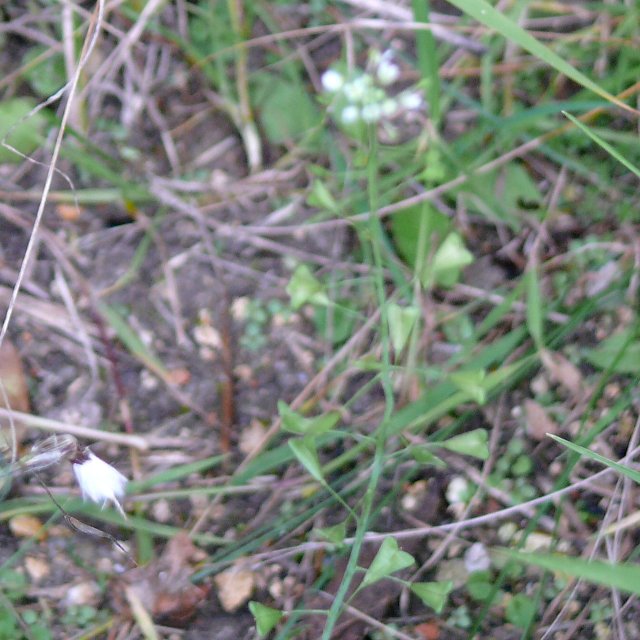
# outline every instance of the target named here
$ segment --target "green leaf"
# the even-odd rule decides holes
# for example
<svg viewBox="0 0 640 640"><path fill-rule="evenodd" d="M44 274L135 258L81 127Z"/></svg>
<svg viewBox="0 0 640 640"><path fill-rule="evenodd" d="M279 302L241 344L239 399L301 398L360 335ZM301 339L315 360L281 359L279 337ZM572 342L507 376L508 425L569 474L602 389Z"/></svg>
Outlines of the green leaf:
<svg viewBox="0 0 640 640"><path fill-rule="evenodd" d="M170 380L170 376L169 372L158 358L131 327L124 317L122 313L115 308L103 303L98 303L98 309L116 333L119 339L131 353L142 363L163 380Z"/></svg>
<svg viewBox="0 0 640 640"><path fill-rule="evenodd" d="M250 611L254 618L258 634L262 637L266 635L276 626L283 616L283 612L280 611L261 604L255 601L251 601L248 605Z"/></svg>
<svg viewBox="0 0 640 640"><path fill-rule="evenodd" d="M482 405L485 404L487 395L486 390L486 370L468 371L464 370L450 374L450 379L459 389L468 393L472 399Z"/></svg>
<svg viewBox="0 0 640 640"><path fill-rule="evenodd" d="M488 459L489 455L488 440L488 435L486 429L476 429L469 432L456 436L437 444L442 447L460 454L467 455L484 460Z"/></svg>
<svg viewBox="0 0 640 640"><path fill-rule="evenodd" d="M611 102L627 110L630 108L620 100L603 89L596 83L568 63L566 59L557 54L515 23L504 13L495 8L485 0L449 0L452 4L486 26L497 31L507 39L515 43L577 83Z"/></svg>
<svg viewBox="0 0 640 640"><path fill-rule="evenodd" d="M333 346L341 345L352 335L355 319L358 313L354 310L352 301L340 300L338 304L331 305L327 304L327 300L323 298L321 304L316 304L314 311L314 322L317 333L330 340Z"/></svg>
<svg viewBox="0 0 640 640"><path fill-rule="evenodd" d="M538 350L544 348L543 335L543 318L544 314L537 271L536 267L531 267L525 276L527 289L527 303L526 310L527 326L530 333Z"/></svg>
<svg viewBox="0 0 640 640"><path fill-rule="evenodd" d="M254 79L256 87L253 93L253 100L265 133L270 142L276 144L282 144L295 141L320 124L321 120L321 115L315 104L301 83L292 81L270 73L262 73Z"/></svg>
<svg viewBox="0 0 640 640"><path fill-rule="evenodd" d="M609 459L586 448L552 434L546 434L550 437L564 446L581 455L603 464L608 467L629 478L635 482L640 484L640 472Z"/></svg>
<svg viewBox="0 0 640 640"><path fill-rule="evenodd" d="M338 206L331 193L323 181L316 179L313 183L311 191L307 199L307 203L311 206L327 210L334 214L338 212Z"/></svg>
<svg viewBox="0 0 640 640"><path fill-rule="evenodd" d="M597 144L629 170L639 177L640 177L640 169L634 164L626 158L606 141L569 113L563 111L562 113L569 119L589 137Z"/></svg>
<svg viewBox="0 0 640 640"><path fill-rule="evenodd" d="M466 589L472 599L478 602L481 602L486 600L494 590L494 582L492 579L491 572L487 570L473 572L467 577Z"/></svg>
<svg viewBox="0 0 640 640"><path fill-rule="evenodd" d="M528 172L519 163L509 163L504 168L504 173L495 172L494 177L497 183L498 179L503 177L504 191L500 196L500 200L507 212L512 214L523 205L539 204L542 199L540 191Z"/></svg>
<svg viewBox="0 0 640 640"><path fill-rule="evenodd" d="M399 355L402 351L420 314L419 310L415 307L402 307L395 303L389 303L387 313L390 337L395 353Z"/></svg>
<svg viewBox="0 0 640 640"><path fill-rule="evenodd" d="M288 442L289 446L300 463L313 478L324 485L326 484L323 476L322 469L319 459L315 443L312 438L306 437L305 438L291 439Z"/></svg>
<svg viewBox="0 0 640 640"><path fill-rule="evenodd" d="M303 264L298 266L295 270L289 282L286 287L286 291L290 297L292 308L297 309L309 302L313 302L317 304L328 304L329 300L324 292L324 287L315 277L311 272L308 266Z"/></svg>
<svg viewBox="0 0 640 640"><path fill-rule="evenodd" d="M320 537L334 544L341 544L344 540L346 536L346 523L343 521L338 524L333 526L315 529L315 533Z"/></svg>
<svg viewBox="0 0 640 640"><path fill-rule="evenodd" d="M447 236L434 255L431 267L435 281L444 286L452 286L458 281L460 270L474 262L474 256L466 248L463 240L460 234L456 232L452 232Z"/></svg>
<svg viewBox="0 0 640 640"><path fill-rule="evenodd" d="M33 46L28 49L23 58L23 65L25 69L23 76L29 83L35 92L45 98L53 94L64 85L67 79L66 75L64 59L62 53L55 53L51 54L51 48L43 46ZM43 55L43 59L39 62L34 64L33 61Z"/></svg>
<svg viewBox="0 0 640 640"><path fill-rule="evenodd" d="M442 612L447 602L448 596L453 588L453 581L442 581L440 582L429 582L415 583L411 585L411 591L427 606L431 608L438 614Z"/></svg>
<svg viewBox="0 0 640 640"><path fill-rule="evenodd" d="M28 582L26 577L21 573L13 569L5 568L0 573L0 587L5 595L12 600L17 600L23 597L27 591L28 587Z"/></svg>
<svg viewBox="0 0 640 640"><path fill-rule="evenodd" d="M515 594L510 600L507 605L505 613L507 620L520 629L526 629L530 624L536 612L536 604L534 599L527 595L523 594Z"/></svg>
<svg viewBox="0 0 640 640"><path fill-rule="evenodd" d="M336 410L323 415L312 418L307 418L292 410L284 401L280 400L278 403L278 411L282 421L282 428L289 432L301 435L318 436L334 428L340 419L340 415Z"/></svg>
<svg viewBox="0 0 640 640"><path fill-rule="evenodd" d="M413 565L415 561L411 555L399 549L398 544L395 538L390 536L385 538L370 566L367 570L362 582L361 587L368 586L393 573Z"/></svg>
<svg viewBox="0 0 640 640"><path fill-rule="evenodd" d="M585 351L585 356L588 361L595 366L601 369L612 369L613 373L632 374L640 374L640 341L634 340L635 334L628 329L612 335L606 339L596 348Z"/></svg>
<svg viewBox="0 0 640 640"><path fill-rule="evenodd" d="M0 139L24 155L28 155L40 146L44 139L43 134L48 122L46 117L42 111L28 115L37 106L36 102L28 98L13 98L0 103ZM0 146L0 163L22 163L22 157L4 146Z"/></svg>
<svg viewBox="0 0 640 640"><path fill-rule="evenodd" d="M422 465L432 465L439 468L446 468L446 463L436 456L427 448L424 446L414 445L409 447L408 453L413 457L415 461Z"/></svg>
<svg viewBox="0 0 640 640"><path fill-rule="evenodd" d="M640 565L623 563L608 563L596 560L590 561L580 558L569 557L561 554L547 554L527 553L510 550L503 550L508 556L518 561L543 568L555 573L561 572L577 578L581 578L590 582L612 588L616 588L640 596Z"/></svg>
<svg viewBox="0 0 640 640"><path fill-rule="evenodd" d="M426 224L425 245L423 255L428 256L432 255L434 247L445 237L451 226L451 220L427 203L409 207L394 214L391 220L391 231L393 240L399 254L411 267L415 267L418 254L418 238L421 224Z"/></svg>

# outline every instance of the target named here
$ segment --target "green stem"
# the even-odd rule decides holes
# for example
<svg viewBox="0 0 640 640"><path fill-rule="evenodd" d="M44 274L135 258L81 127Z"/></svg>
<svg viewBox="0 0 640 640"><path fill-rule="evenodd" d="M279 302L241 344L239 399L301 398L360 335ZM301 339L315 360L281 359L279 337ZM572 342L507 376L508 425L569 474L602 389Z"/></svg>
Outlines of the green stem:
<svg viewBox="0 0 640 640"><path fill-rule="evenodd" d="M377 187L378 175L378 166L377 162L378 148L376 132L372 126L369 133L369 154L367 172L369 207L370 212L367 229L371 246L374 266L373 273L378 304L381 310L380 330L382 350L382 369L380 377L385 399L385 413L375 435L376 442L375 451L371 467L371 474L363 500L362 513L358 521L353 545L343 578L328 613L327 620L322 636L322 640L329 640L339 617L348 591L358 568L358 562L365 535L368 530L377 488L384 466L384 458L386 446L388 426L394 407L394 399L390 371L390 347L382 253L383 230L377 214L379 196Z"/></svg>
<svg viewBox="0 0 640 640"><path fill-rule="evenodd" d="M416 43L418 58L418 65L423 79L427 84L426 90L434 129L438 129L441 118L440 97L441 93L436 42L431 30L418 30L416 34ZM415 22L429 24L430 5L429 0L412 0L412 6Z"/></svg>

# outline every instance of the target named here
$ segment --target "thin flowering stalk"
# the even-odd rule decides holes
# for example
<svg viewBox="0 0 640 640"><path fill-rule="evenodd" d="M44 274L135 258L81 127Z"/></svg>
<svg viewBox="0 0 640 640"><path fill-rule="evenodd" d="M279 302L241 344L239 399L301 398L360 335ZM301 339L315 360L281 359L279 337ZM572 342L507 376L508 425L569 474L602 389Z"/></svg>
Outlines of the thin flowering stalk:
<svg viewBox="0 0 640 640"><path fill-rule="evenodd" d="M50 490L36 472L35 476L51 500L61 513L70 528L80 533L98 538L103 538L112 542L120 551L124 553L134 566L138 567L138 564L121 542L116 539L113 535L91 526L71 516L62 506L57 500Z"/></svg>

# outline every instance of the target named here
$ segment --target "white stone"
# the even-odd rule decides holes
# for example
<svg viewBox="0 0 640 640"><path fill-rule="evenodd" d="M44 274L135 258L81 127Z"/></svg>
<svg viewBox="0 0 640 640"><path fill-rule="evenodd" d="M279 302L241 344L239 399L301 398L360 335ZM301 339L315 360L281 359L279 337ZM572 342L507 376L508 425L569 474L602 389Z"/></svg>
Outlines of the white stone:
<svg viewBox="0 0 640 640"><path fill-rule="evenodd" d="M478 571L485 571L489 569L491 565L491 562L489 554L484 544L477 542L470 546L467 550L464 556L465 569L470 573Z"/></svg>

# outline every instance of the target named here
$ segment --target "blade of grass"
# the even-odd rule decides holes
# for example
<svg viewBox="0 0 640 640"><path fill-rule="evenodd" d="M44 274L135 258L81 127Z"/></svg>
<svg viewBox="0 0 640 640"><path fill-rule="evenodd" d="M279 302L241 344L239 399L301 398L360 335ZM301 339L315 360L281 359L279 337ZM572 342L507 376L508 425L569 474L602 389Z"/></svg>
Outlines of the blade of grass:
<svg viewBox="0 0 640 640"><path fill-rule="evenodd" d="M535 264L531 264L525 276L527 296L526 303L526 311L527 327L534 341L536 347L538 351L544 348L543 333L543 319L544 315L537 268Z"/></svg>
<svg viewBox="0 0 640 640"><path fill-rule="evenodd" d="M609 459L591 450L553 434L546 434L551 438L571 450L582 456L589 458L617 471L619 473L629 478L635 482L640 484L640 472L636 471L631 468Z"/></svg>
<svg viewBox="0 0 640 640"><path fill-rule="evenodd" d="M205 459L182 465L172 467L162 472L138 481L130 481L127 486L128 493L134 495L157 485L171 482L175 482L195 473L202 473L218 465L224 461L225 455L217 455Z"/></svg>
<svg viewBox="0 0 640 640"><path fill-rule="evenodd" d="M588 127L568 112L562 111L563 114L575 125L597 144L624 166L638 177L640 177L640 170L637 166L627 159L611 145Z"/></svg>
<svg viewBox="0 0 640 640"><path fill-rule="evenodd" d="M417 30L415 34L419 70L425 84L427 97L429 104L431 117L435 130L439 128L441 117L439 64L435 39L431 30ZM412 0L412 8L415 22L427 24L430 22L430 0Z"/></svg>
<svg viewBox="0 0 640 640"><path fill-rule="evenodd" d="M522 553L510 550L499 550L504 554L517 561L547 569L555 574L562 573L594 583L640 595L640 566L620 563L608 563L594 560L590 561L579 558L568 557L560 554L550 554Z"/></svg>
<svg viewBox="0 0 640 640"><path fill-rule="evenodd" d="M132 355L151 371L163 380L170 381L170 376L169 372L158 358L150 350L133 330L119 312L112 307L104 303L98 302L98 309L116 333L118 337Z"/></svg>
<svg viewBox="0 0 640 640"><path fill-rule="evenodd" d="M81 514L109 524L133 531L139 529L157 537L166 538L172 538L183 529L178 527L157 523L138 516L129 516L126 521L115 511L107 509L103 510L96 506L86 503L79 499L71 499L63 503L64 508L72 515ZM31 498L10 500L0 504L0 520L8 520L15 515L26 514L49 514L57 512L56 506L48 499L39 500ZM198 543L210 545L228 545L229 541L211 534L198 534L193 537Z"/></svg>
<svg viewBox="0 0 640 640"><path fill-rule="evenodd" d="M584 87L623 109L637 114L637 111L606 91L584 74L576 69L563 58L550 49L514 22L507 16L495 8L485 0L449 0L453 5L489 28L495 30L507 39L514 42L559 72Z"/></svg>

